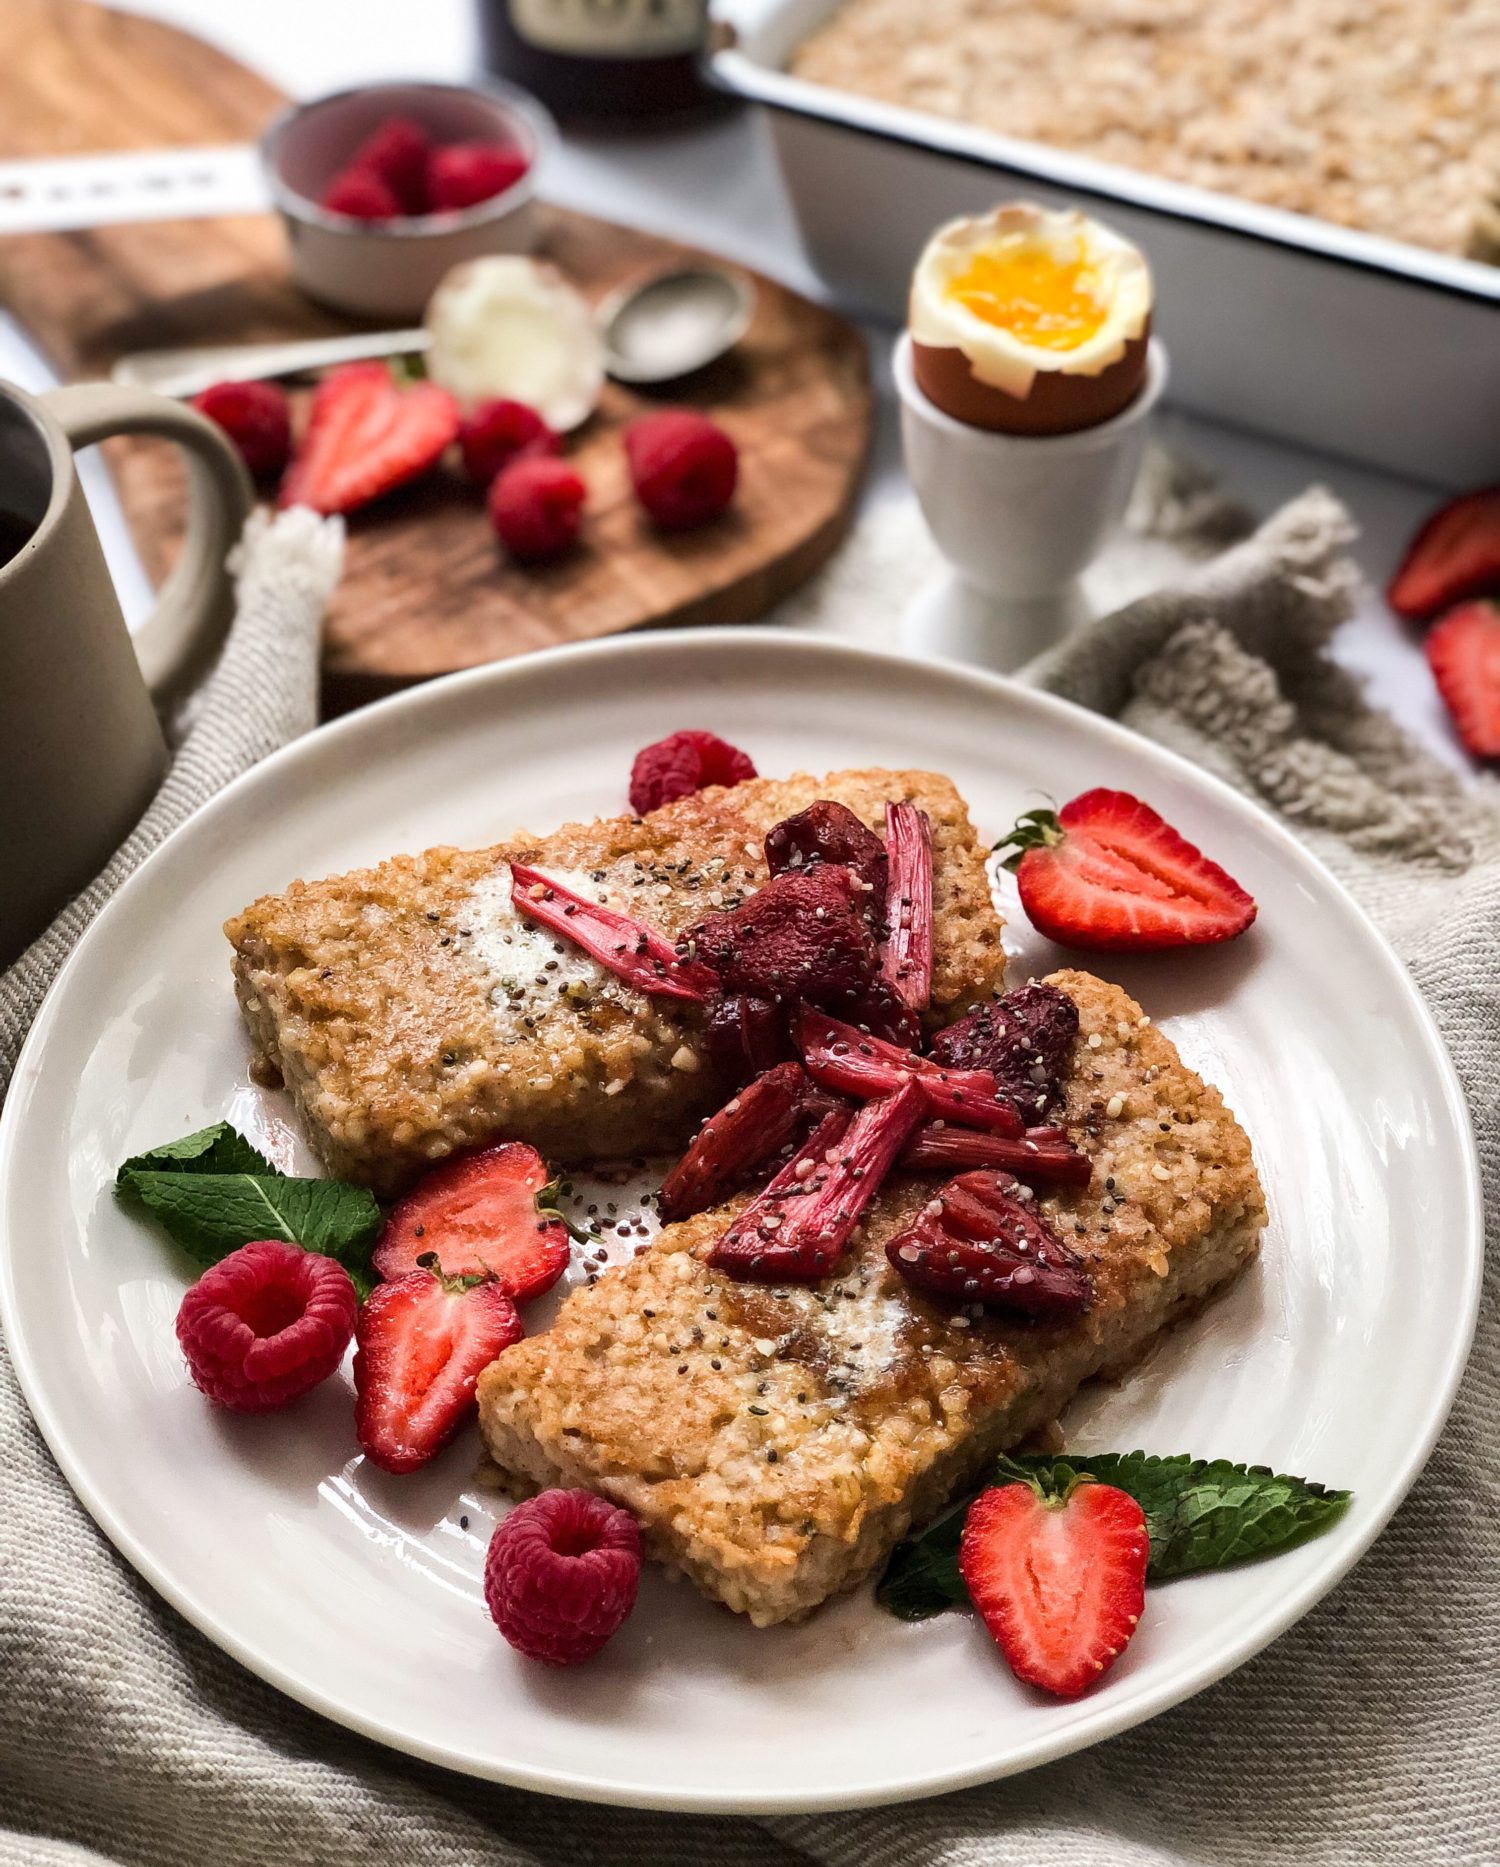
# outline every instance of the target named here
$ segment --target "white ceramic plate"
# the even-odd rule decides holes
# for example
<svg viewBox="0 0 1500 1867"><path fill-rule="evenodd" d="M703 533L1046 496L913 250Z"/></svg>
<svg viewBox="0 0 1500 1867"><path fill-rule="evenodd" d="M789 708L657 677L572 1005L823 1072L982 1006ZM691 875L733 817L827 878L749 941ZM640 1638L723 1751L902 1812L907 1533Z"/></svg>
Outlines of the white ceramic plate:
<svg viewBox="0 0 1500 1867"><path fill-rule="evenodd" d="M792 1811L914 1797L1023 1769L1135 1724L1224 1675L1288 1626L1344 1574L1381 1528L1417 1473L1447 1412L1474 1325L1481 1243L1475 1156L1456 1079L1407 975L1348 898L1271 820L1215 781L1110 724L998 680L767 632L649 636L536 657L439 682L318 732L238 781L161 848L106 909L64 973L29 1041L0 1129L0 1311L23 1386L60 1465L110 1538L166 1598L239 1660L306 1704L391 1745L463 1771L555 1793L683 1809ZM1235 1107L1252 1136L1274 1214L1261 1264L1200 1322L1176 1334L1125 1387L1085 1395L1069 1417L1073 1445L1240 1457L1354 1487L1356 1503L1334 1533L1276 1561L1152 1590L1140 1633L1101 1689L1077 1704L1049 1703L1019 1686L968 1616L901 1626L860 1593L795 1628L760 1632L650 1573L636 1614L596 1664L553 1675L518 1659L489 1628L478 1585L491 1505L471 1484L477 1440L470 1436L413 1479L392 1479L361 1464L340 1379L285 1415L243 1420L213 1411L188 1384L172 1333L187 1268L146 1224L116 1208L109 1185L122 1157L226 1115L288 1150L284 1108L250 1086L220 922L264 890L437 842L480 845L514 829L618 810L636 748L685 723L720 729L770 773L873 764L927 766L952 774L991 839L1028 803L1103 783L1135 790L1229 866L1262 904L1258 926L1231 949L1103 966L1137 996ZM1015 927L1020 973L1056 963L1047 946Z"/></svg>

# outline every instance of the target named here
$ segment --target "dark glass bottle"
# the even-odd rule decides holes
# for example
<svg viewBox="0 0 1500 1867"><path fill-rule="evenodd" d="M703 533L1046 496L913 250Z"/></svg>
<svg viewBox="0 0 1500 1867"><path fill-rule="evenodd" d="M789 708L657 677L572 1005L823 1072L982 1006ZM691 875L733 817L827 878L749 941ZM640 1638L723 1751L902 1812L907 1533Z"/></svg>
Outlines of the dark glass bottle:
<svg viewBox="0 0 1500 1867"><path fill-rule="evenodd" d="M481 41L486 68L538 96L556 115L569 119L612 120L673 117L707 106L714 96L703 80L701 61L707 29L707 0L478 0Z"/></svg>

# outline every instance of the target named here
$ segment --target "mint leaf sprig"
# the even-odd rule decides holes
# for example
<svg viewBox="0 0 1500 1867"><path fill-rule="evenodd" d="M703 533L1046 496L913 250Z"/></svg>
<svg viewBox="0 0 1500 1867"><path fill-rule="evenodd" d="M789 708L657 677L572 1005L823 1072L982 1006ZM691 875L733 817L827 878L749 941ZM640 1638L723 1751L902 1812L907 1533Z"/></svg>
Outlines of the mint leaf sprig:
<svg viewBox="0 0 1500 1867"><path fill-rule="evenodd" d="M380 1206L369 1189L336 1180L285 1176L229 1124L222 1122L125 1160L115 1176L118 1197L145 1207L176 1242L205 1269L246 1243L276 1238L337 1260L349 1272L362 1299L374 1285L371 1255L383 1222Z"/></svg>
<svg viewBox="0 0 1500 1867"><path fill-rule="evenodd" d="M1344 1513L1353 1494L1262 1467L1182 1455L1160 1456L1137 1453L1011 1455L1000 1459L990 1483L1039 1482L1045 1491L1061 1495L1082 1478L1111 1484L1133 1496L1145 1512L1150 1545L1148 1580L1161 1581L1281 1553L1323 1533ZM895 1549L877 1587L877 1600L900 1619L918 1620L970 1602L958 1568L958 1550L964 1522L975 1491Z"/></svg>

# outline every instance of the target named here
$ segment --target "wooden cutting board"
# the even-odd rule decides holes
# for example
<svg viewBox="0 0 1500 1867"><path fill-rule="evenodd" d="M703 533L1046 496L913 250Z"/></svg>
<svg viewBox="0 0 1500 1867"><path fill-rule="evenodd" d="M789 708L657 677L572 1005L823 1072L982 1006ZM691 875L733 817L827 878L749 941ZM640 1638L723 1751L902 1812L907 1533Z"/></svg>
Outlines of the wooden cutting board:
<svg viewBox="0 0 1500 1867"><path fill-rule="evenodd" d="M664 540L649 528L630 493L619 429L652 402L616 384L569 450L591 488L586 548L562 566L526 571L504 562L484 518L481 497L455 472L438 475L351 518L346 575L333 605L325 643L325 703L336 711L432 675L527 651L649 625L746 622L799 585L830 556L847 529L868 447L873 412L863 340L846 321L762 277L749 335L729 358L670 393L720 418L741 447L741 489L730 515L702 531ZM278 222L260 216L0 238L0 298L68 378L103 376L121 353L158 346L257 340L354 328L305 301L289 283ZM285 101L271 85L203 42L159 23L74 0L5 0L0 9L0 157L247 141ZM548 209L542 248L591 299L692 255L684 247L573 213ZM182 483L170 450L152 442L110 444L124 507L149 570L159 578L181 535Z"/></svg>

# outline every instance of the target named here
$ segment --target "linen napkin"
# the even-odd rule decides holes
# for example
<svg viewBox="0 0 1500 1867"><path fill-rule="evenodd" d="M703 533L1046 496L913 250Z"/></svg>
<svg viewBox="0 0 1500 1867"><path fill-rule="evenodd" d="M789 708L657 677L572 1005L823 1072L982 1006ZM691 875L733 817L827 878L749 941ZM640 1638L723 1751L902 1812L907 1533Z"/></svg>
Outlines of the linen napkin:
<svg viewBox="0 0 1500 1867"><path fill-rule="evenodd" d="M130 1863L132 1867L254 1867L276 1860L336 1867L648 1863L857 1867L1366 1867L1494 1863L1500 1826L1500 1508L1496 1293L1489 1285L1478 1346L1452 1421L1412 1498L1353 1577L1265 1654L1187 1705L1084 1755L991 1787L892 1810L756 1822L588 1808L471 1782L394 1755L308 1713L240 1669L170 1611L114 1556L55 1472L4 1366L0 1368L0 1863ZM1371 710L1325 650L1354 593L1346 516L1328 495L1309 493L1220 557L1183 569L1239 528L1226 505L1167 476L1136 515L1136 557L1176 564L1177 582L1068 639L1027 676L1202 760L1278 813L1344 878L1395 941L1442 1024L1476 1115L1489 1200L1500 1203L1500 796L1487 780L1468 789ZM304 697L261 719L255 743L237 733L237 709L203 706L193 802L212 787L213 745L230 769L311 718L310 640ZM848 601L892 603L892 581L869 572L900 534L886 510L797 617L837 626ZM45 968L75 936L81 919L55 931L0 984L0 1031L11 1044ZM219 675L258 659L245 605Z"/></svg>

